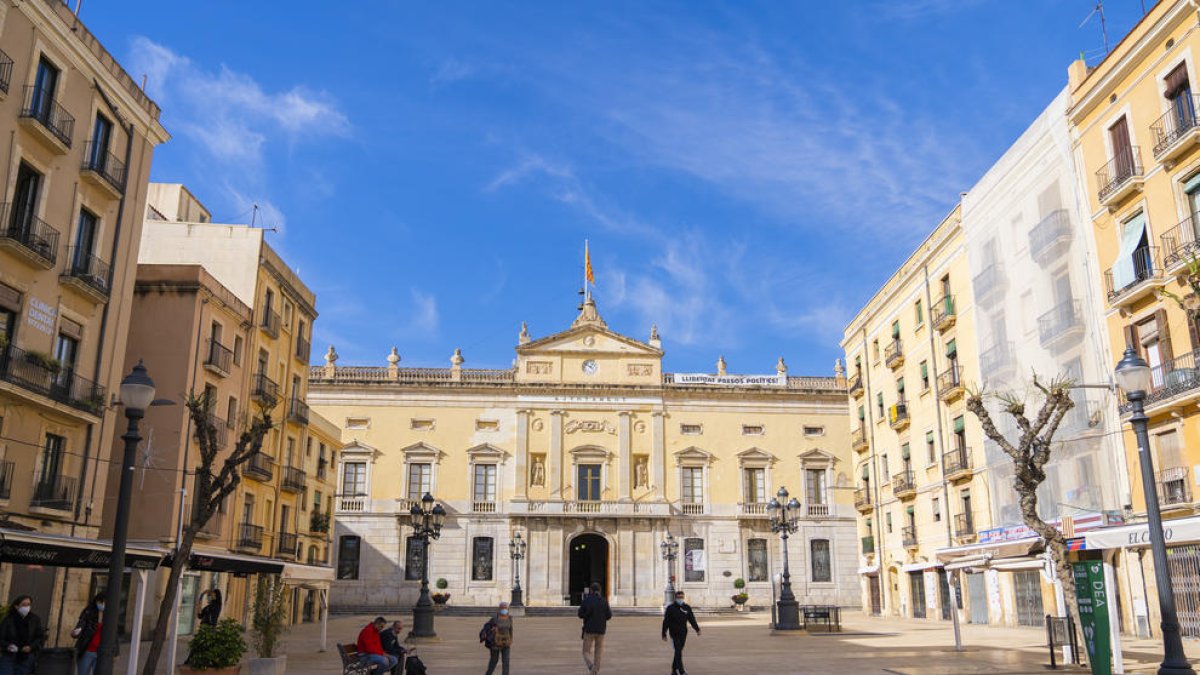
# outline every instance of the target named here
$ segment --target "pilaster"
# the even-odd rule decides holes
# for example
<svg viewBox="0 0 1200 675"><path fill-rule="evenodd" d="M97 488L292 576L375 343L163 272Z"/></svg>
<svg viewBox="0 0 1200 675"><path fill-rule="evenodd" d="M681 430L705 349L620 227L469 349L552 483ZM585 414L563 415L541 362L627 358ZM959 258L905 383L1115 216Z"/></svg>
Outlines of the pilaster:
<svg viewBox="0 0 1200 675"><path fill-rule="evenodd" d="M563 441L563 422L566 412L562 410L555 410L550 412L550 442L547 472L548 476L548 489L550 498L562 499Z"/></svg>
<svg viewBox="0 0 1200 675"><path fill-rule="evenodd" d="M660 501L666 501L665 472L666 468L665 434L665 412L655 410L652 414L653 446L653 455L650 461L653 473L653 484Z"/></svg>
<svg viewBox="0 0 1200 675"><path fill-rule="evenodd" d="M515 497L519 499L525 499L529 496L527 488L529 479L528 446L529 442L528 433L530 410L518 410L516 414L516 447L515 470L516 474Z"/></svg>
<svg viewBox="0 0 1200 675"><path fill-rule="evenodd" d="M628 502L631 498L631 480L632 468L631 447L632 421L633 413L629 411L619 411L618 434L619 456L618 466L619 474L618 486L619 490L619 499Z"/></svg>

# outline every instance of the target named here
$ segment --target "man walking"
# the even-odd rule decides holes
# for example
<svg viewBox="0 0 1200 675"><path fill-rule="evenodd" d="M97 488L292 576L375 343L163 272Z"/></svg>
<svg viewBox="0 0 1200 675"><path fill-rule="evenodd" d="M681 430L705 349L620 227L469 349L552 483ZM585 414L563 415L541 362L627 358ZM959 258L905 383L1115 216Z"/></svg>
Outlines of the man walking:
<svg viewBox="0 0 1200 675"><path fill-rule="evenodd" d="M583 645L582 650L584 662L588 669L589 675L596 675L600 672L604 638L606 631L606 624L612 617L611 609L606 599L601 592L601 587L599 583L593 582L590 587L590 592L583 601L578 611L578 617L583 620Z"/></svg>
<svg viewBox="0 0 1200 675"><path fill-rule="evenodd" d="M662 638L665 643L669 634L672 640L674 649L674 657L672 665L672 675L686 675L682 660L682 656L688 632L689 623L699 637L701 633L692 609L684 600L684 592L678 590L675 594L674 602L665 609L662 626Z"/></svg>

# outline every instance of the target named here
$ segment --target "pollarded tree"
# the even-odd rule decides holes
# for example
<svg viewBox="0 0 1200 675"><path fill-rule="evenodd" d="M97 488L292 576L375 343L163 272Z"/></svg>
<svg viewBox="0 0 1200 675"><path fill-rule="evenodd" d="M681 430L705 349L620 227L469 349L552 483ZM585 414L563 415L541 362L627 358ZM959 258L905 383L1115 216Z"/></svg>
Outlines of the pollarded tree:
<svg viewBox="0 0 1200 675"><path fill-rule="evenodd" d="M167 637L170 620L175 609L180 579L190 559L196 535L217 512L222 502L232 494L240 483L241 477L239 468L261 450L265 434L273 428L269 410L254 416L249 425L239 436L232 450L219 462L218 431L213 411L216 402L208 392L187 397L186 407L199 449L200 460L195 470L194 490L190 518L184 524L182 538L177 544L165 593L160 606L146 662L142 671L143 675L155 675Z"/></svg>

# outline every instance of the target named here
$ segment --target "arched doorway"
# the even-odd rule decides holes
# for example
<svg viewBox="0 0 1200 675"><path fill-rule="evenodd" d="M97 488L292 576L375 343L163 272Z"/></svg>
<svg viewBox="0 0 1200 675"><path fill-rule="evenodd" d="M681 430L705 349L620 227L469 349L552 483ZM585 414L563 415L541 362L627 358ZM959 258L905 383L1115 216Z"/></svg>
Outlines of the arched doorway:
<svg viewBox="0 0 1200 675"><path fill-rule="evenodd" d="M605 594L608 592L609 546L605 538L596 534L582 534L569 541L569 593L571 605L581 605L583 588L594 582L599 583Z"/></svg>

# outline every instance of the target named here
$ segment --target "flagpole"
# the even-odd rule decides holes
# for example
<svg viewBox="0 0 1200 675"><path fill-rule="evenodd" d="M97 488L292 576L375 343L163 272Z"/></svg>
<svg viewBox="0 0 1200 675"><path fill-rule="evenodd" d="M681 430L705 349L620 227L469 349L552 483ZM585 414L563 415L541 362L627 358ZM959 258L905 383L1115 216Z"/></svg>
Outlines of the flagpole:
<svg viewBox="0 0 1200 675"><path fill-rule="evenodd" d="M585 238L585 254L584 277L583 281L585 290L585 302L590 299L590 288L587 276L587 263L589 259L589 247L588 240Z"/></svg>

